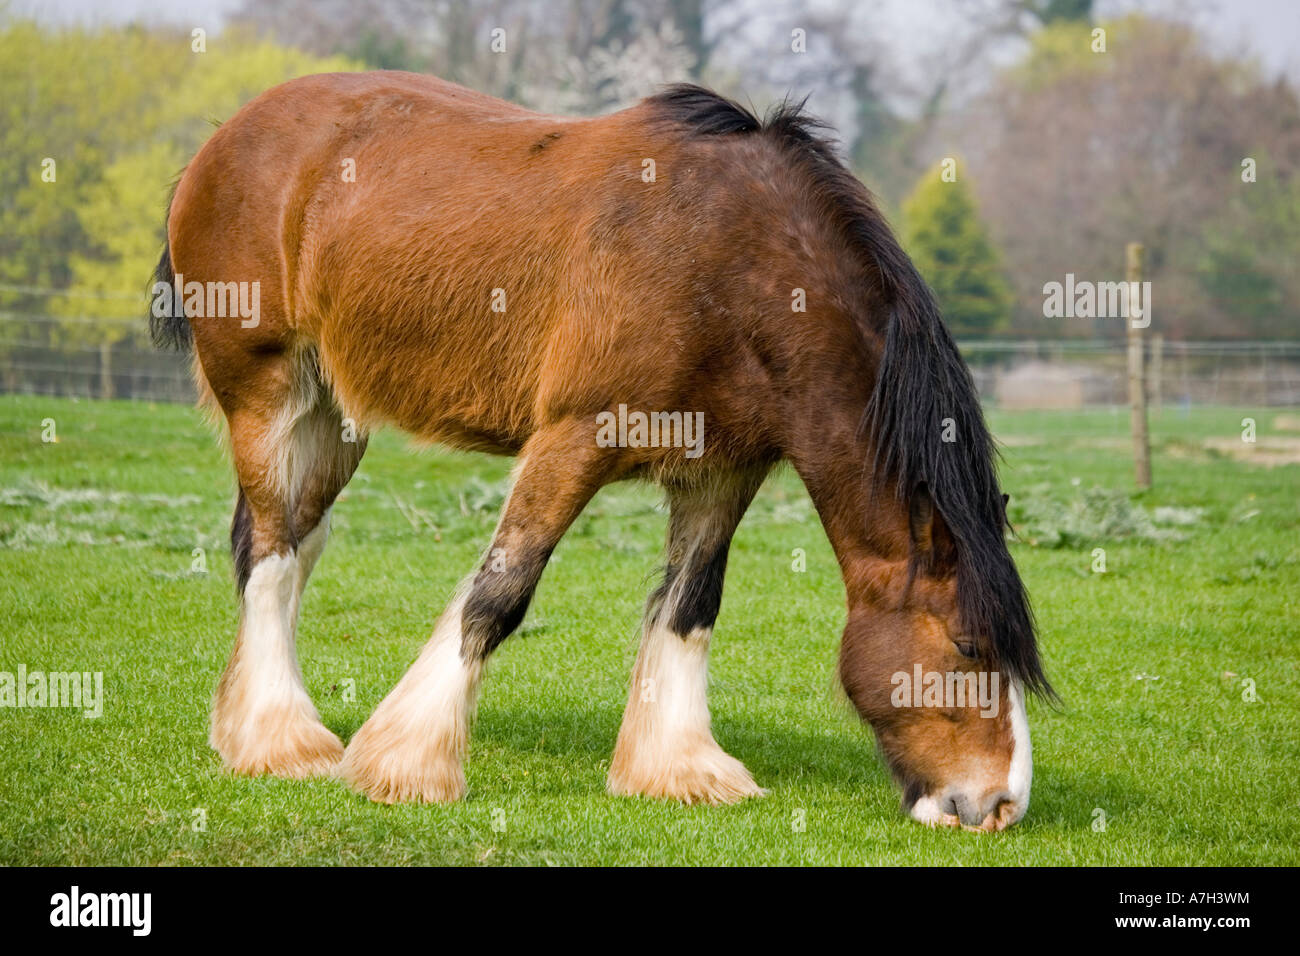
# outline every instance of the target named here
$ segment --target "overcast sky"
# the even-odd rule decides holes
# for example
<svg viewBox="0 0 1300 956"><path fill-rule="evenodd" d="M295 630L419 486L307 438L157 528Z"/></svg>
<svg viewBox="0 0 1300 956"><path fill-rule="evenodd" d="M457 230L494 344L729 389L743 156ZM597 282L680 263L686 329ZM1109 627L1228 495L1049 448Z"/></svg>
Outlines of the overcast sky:
<svg viewBox="0 0 1300 956"><path fill-rule="evenodd" d="M1300 0L1097 0L1098 13L1103 17L1131 10L1171 12L1193 20L1218 51L1248 50L1271 73L1282 71L1300 82ZM21 15L31 15L48 22L123 22L135 19L149 21L166 20L218 29L225 15L240 5L241 0L10 0L10 10ZM891 26L901 46L942 42L942 17L933 15L943 0L880 0L884 18ZM761 9L763 0L755 0Z"/></svg>

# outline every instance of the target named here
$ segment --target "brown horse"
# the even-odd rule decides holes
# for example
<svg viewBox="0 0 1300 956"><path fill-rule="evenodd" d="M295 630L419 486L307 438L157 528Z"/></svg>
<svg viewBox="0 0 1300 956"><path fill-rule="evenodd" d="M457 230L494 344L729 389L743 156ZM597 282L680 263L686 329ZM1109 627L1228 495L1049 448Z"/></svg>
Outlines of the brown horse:
<svg viewBox="0 0 1300 956"><path fill-rule="evenodd" d="M620 113L588 120L540 115L424 75L382 72L309 76L265 92L218 129L185 170L170 204L151 324L158 344L193 345L203 401L224 416L240 490L231 534L242 606L239 634L212 708L211 743L233 771L297 777L334 772L377 801L455 801L465 790L462 763L484 661L519 624L554 546L598 489L615 479L648 478L664 486L671 506L665 580L652 597L607 783L611 792L723 803L764 792L711 735L705 665L731 537L768 471L788 459L807 487L841 566L849 608L839 661L843 684L903 785L907 810L922 822L1000 829L1021 818L1029 800L1030 746L1022 693L1046 690L1025 593L1004 541L1005 510L976 393L932 297L869 197L799 107L780 105L765 120L700 87L675 87ZM517 456L513 485L483 565L451 600L423 653L345 748L320 719L302 684L293 643L301 592L325 542L330 507L362 458L368 431L386 423L446 445Z"/></svg>

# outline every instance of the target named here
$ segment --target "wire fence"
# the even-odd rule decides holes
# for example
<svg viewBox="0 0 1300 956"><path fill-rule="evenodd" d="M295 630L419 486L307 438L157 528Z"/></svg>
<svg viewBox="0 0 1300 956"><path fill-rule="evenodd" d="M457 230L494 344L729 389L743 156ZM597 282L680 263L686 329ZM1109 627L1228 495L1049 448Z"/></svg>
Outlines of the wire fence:
<svg viewBox="0 0 1300 956"><path fill-rule="evenodd" d="M196 397L188 356L155 350L149 341L146 320L131 318L60 317L0 312L0 393L128 399L173 402L193 402Z"/></svg>
<svg viewBox="0 0 1300 956"><path fill-rule="evenodd" d="M986 402L998 408L1059 408L1127 405L1127 343L1121 338L1097 340L969 341L959 342ZM1279 407L1300 407L1300 341L1168 341L1156 333L1145 342L1148 403L1158 409L1163 405L1225 405Z"/></svg>
<svg viewBox="0 0 1300 956"><path fill-rule="evenodd" d="M188 356L152 348L143 318L71 318L0 312L0 393L189 402L196 397ZM1126 344L1122 338L1108 339L1016 340L994 339L959 341L985 402L995 408L1062 408L1126 404ZM1280 407L1300 407L1300 341L1167 341L1155 334L1148 341L1147 373L1149 400L1152 405L1228 405Z"/></svg>

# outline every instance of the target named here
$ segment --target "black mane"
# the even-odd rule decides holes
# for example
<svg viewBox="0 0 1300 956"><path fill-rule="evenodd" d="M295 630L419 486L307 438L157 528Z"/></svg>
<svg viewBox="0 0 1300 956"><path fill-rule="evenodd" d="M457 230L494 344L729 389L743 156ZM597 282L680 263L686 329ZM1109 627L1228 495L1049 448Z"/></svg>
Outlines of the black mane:
<svg viewBox="0 0 1300 956"><path fill-rule="evenodd" d="M872 467L877 479L892 480L906 504L923 484L951 533L957 549L958 601L964 629L980 640L987 659L1035 693L1055 697L1040 663L1030 602L1005 542L1007 518L994 467L996 453L970 373L942 320L935 296L897 241L869 193L839 159L822 122L803 111L804 102L782 101L764 119L734 102L698 86L678 84L650 99L665 119L697 135L759 135L772 137L808 168L813 182L854 248L873 261L890 314L876 380L864 421L876 452ZM945 419L952 419L956 441L941 441Z"/></svg>

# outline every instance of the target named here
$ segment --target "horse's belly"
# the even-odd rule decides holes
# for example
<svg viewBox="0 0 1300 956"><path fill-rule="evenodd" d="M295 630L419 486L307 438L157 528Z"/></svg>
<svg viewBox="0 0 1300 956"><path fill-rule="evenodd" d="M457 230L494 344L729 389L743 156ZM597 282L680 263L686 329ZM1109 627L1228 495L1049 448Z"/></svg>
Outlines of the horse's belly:
<svg viewBox="0 0 1300 956"><path fill-rule="evenodd" d="M337 314L322 324L318 347L323 368L346 414L370 426L389 423L428 441L511 455L521 447L534 429L535 380L529 375L530 353L526 347L504 341L476 321L426 305L420 310L401 313L368 313L360 309Z"/></svg>

